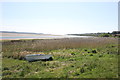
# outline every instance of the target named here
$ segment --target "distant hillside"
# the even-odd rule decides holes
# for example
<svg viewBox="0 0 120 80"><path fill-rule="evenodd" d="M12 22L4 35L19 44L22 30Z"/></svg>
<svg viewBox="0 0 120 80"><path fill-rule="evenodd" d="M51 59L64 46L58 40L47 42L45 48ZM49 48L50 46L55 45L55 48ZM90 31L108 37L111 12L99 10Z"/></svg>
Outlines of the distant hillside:
<svg viewBox="0 0 120 80"><path fill-rule="evenodd" d="M9 31L0 31L0 33L11 33L24 34L44 34L42 33L38 33L26 32L21 32Z"/></svg>

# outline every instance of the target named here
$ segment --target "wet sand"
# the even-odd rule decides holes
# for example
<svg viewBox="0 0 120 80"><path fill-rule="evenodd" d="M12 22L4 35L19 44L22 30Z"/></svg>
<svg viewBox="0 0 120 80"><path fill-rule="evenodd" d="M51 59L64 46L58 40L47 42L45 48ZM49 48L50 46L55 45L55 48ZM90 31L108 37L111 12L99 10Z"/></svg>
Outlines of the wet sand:
<svg viewBox="0 0 120 80"><path fill-rule="evenodd" d="M63 37L63 35L52 35L52 34L20 34L20 33L0 33L0 37L18 37L18 38L15 38L15 39L9 39L9 38L8 39L0 39L0 40L20 40L20 39L54 39L54 37L49 38L49 36L55 36L55 39L57 36L60 36L61 39ZM35 37L40 37L40 38L35 38ZM19 37L23 37L23 38L19 38ZM29 38L29 37L33 37L33 38ZM43 37L43 36L45 36ZM48 37L47 37L48 36ZM27 38L28 37L28 38ZM58 37L59 38L59 37Z"/></svg>
<svg viewBox="0 0 120 80"><path fill-rule="evenodd" d="M59 35L47 34L26 34L14 33L0 33L0 36L7 37L13 37L26 36L61 36L63 35Z"/></svg>

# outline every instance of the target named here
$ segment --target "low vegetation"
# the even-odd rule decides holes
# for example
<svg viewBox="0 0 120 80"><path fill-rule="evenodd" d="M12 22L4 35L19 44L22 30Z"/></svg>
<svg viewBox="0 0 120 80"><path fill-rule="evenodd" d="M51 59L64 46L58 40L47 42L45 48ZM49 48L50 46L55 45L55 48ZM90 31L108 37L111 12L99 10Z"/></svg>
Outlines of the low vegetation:
<svg viewBox="0 0 120 80"><path fill-rule="evenodd" d="M84 36L89 36L102 37L115 37L120 38L120 31L112 31L114 32L109 33L111 32L105 33L107 32L102 32L98 33L100 32L96 33L90 33L78 34L69 34L67 35L71 35Z"/></svg>
<svg viewBox="0 0 120 80"><path fill-rule="evenodd" d="M2 65L2 69L3 75L2 73L3 78L118 78L118 56L119 58L118 51L118 39L116 38L68 38L64 39L57 39L39 40L40 39L32 40L19 40L3 41L2 44L3 44L2 49L3 61ZM23 59L26 54L33 54L33 53L37 54L41 53L54 55L53 56L53 60L51 61L43 61L29 62Z"/></svg>
<svg viewBox="0 0 120 80"><path fill-rule="evenodd" d="M103 34L98 35L101 37L112 37L112 35L107 33L103 33Z"/></svg>

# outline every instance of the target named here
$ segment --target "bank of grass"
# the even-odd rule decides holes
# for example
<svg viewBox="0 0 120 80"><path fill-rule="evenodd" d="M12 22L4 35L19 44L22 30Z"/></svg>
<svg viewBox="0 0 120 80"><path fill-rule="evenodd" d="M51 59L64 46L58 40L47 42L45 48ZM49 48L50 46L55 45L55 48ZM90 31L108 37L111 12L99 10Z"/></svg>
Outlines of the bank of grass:
<svg viewBox="0 0 120 80"><path fill-rule="evenodd" d="M35 39L29 40L14 40L2 42L2 47L3 57L9 57L22 59L26 54L32 54L34 52L44 52L52 50L64 49L79 48L93 48L102 47L108 44L115 44L113 43L117 44L117 38L66 38L64 39L49 39L45 40L41 39L40 41L39 39L33 40Z"/></svg>
<svg viewBox="0 0 120 80"><path fill-rule="evenodd" d="M88 38L84 39L75 38L71 39L65 39L45 40L36 40L16 41L12 41L3 43L3 62L2 64L3 78L117 78L118 76L118 49L117 38ZM42 61L32 62L28 62L23 59L20 59L20 56L25 56L25 54L30 54L34 53L41 52L41 51L46 54L52 54L53 56L53 61ZM16 53L16 59L14 54L14 53ZM33 48L30 48L30 44L31 46ZM29 47L30 49L27 48Z"/></svg>

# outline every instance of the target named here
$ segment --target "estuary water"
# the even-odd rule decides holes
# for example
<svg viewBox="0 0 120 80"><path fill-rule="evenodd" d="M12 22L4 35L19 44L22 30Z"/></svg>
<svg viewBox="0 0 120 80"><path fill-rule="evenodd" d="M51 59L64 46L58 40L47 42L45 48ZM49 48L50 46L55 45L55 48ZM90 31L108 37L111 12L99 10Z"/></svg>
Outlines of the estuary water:
<svg viewBox="0 0 120 80"><path fill-rule="evenodd" d="M76 38L74 37L79 38L84 38L93 37L91 36L78 36L68 35L65 35L61 36L11 36L13 37L7 36L9 37L5 36L0 36L0 39L48 39L61 38Z"/></svg>

